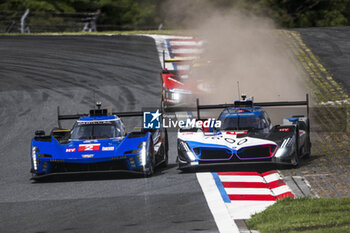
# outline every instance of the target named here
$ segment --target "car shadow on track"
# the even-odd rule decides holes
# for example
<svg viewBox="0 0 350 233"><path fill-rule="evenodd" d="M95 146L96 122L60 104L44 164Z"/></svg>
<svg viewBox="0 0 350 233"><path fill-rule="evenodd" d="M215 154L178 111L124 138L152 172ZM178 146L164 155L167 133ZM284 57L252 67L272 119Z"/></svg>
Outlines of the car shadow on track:
<svg viewBox="0 0 350 233"><path fill-rule="evenodd" d="M266 172L272 170L276 170L277 166L272 164L268 164L268 165L261 166L257 165L217 165L210 167L205 167L191 168L180 171L180 173L199 172L257 172L261 173Z"/></svg>
<svg viewBox="0 0 350 233"><path fill-rule="evenodd" d="M66 173L56 174L51 176L43 177L37 180L33 180L32 183L44 183L67 182L71 182L80 181L82 182L87 181L110 180L138 179L141 178L153 179L151 178L163 175L165 171L173 168L177 166L176 164L170 164L166 167L156 169L154 174L150 177L145 177L143 174L126 171L106 171L100 172L82 173L84 174L79 173L73 174L75 173L64 174Z"/></svg>
<svg viewBox="0 0 350 233"><path fill-rule="evenodd" d="M180 171L180 175L181 173L208 172L255 172L262 173L273 170L287 170L296 169L312 164L313 161L318 159L322 156L310 156L310 158L302 158L298 167L296 168L293 167L288 165L266 164L262 165L263 164L241 164L219 165L204 167L200 167L184 169L185 170Z"/></svg>

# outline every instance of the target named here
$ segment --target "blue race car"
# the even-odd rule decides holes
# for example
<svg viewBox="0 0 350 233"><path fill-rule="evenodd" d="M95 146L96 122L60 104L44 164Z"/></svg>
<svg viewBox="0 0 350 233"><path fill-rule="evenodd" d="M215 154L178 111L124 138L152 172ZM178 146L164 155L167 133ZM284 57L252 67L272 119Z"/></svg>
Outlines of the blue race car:
<svg viewBox="0 0 350 233"><path fill-rule="evenodd" d="M31 146L31 171L33 180L37 180L41 178L60 173L83 173L109 171L125 171L141 173L148 177L152 175L156 166L167 166L168 160L168 154L167 133L165 129L148 130L144 130L137 132L126 133L124 125L120 117L133 117L142 116L143 112L127 112L107 114L107 109L100 109L100 103L97 109L90 110L90 114L64 115L58 115L58 120L67 120L78 119L71 130L57 129L53 129L50 135L45 135L45 132L41 130L36 131Z"/></svg>

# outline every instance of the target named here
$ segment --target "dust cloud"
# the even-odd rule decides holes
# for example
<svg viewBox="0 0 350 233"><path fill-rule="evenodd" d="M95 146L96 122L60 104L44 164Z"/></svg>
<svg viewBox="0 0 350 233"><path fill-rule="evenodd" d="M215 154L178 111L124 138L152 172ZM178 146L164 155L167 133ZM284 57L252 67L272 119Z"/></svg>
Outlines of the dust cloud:
<svg viewBox="0 0 350 233"><path fill-rule="evenodd" d="M239 98L239 94L246 93L248 97L253 96L255 101L267 101L304 100L306 91L302 73L298 70L293 57L286 46L286 42L280 34L272 20L266 17L262 17L256 16L248 12L243 13L236 10L220 10L213 7L208 3L201 9L205 9L205 13L198 14L198 17L192 15L188 20L186 27L195 30L195 34L204 41L204 50L199 60L194 63L190 78L200 80L211 87L212 92L200 96L200 103L230 103ZM178 3L177 7L183 12L184 6L177 1L172 1ZM176 6L173 3L172 10L176 10Z"/></svg>

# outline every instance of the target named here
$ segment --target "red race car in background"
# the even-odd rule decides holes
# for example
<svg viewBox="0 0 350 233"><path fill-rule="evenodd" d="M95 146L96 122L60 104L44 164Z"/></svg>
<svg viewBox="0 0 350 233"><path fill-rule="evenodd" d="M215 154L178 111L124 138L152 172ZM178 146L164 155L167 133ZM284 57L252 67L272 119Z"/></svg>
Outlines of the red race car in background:
<svg viewBox="0 0 350 233"><path fill-rule="evenodd" d="M210 86L202 80L197 77L193 77L191 74L193 68L199 66L198 59L176 58L172 58L170 59L163 59L163 67L166 67L166 63L173 63L174 69L170 70L171 69L164 68L161 73L162 87L162 104L164 108L176 106L186 106L195 103L195 99L201 94L210 92Z"/></svg>

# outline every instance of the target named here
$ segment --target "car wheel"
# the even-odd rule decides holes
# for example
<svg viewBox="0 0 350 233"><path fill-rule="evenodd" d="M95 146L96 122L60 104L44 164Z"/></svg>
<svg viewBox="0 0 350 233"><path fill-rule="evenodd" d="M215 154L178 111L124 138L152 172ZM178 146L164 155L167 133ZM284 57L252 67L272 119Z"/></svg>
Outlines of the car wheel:
<svg viewBox="0 0 350 233"><path fill-rule="evenodd" d="M300 163L300 159L298 154L300 153L295 152L295 154L292 160L292 166L293 168L297 168L298 167Z"/></svg>
<svg viewBox="0 0 350 233"><path fill-rule="evenodd" d="M151 177L154 173L154 163L155 165L154 159L154 155L153 150L154 152L152 138L150 144L149 148L148 155L150 159L149 159L150 161L148 167L148 169L143 171L145 177Z"/></svg>
<svg viewBox="0 0 350 233"><path fill-rule="evenodd" d="M163 168L164 168L168 166L168 151L166 149L165 145L163 145L163 160L165 160L161 163L160 167Z"/></svg>
<svg viewBox="0 0 350 233"><path fill-rule="evenodd" d="M294 156L292 160L292 166L293 168L297 168L299 166L300 162L300 156L299 143L299 139L298 134L299 136L299 132L297 129L297 133L296 136L297 134L295 141L295 151Z"/></svg>
<svg viewBox="0 0 350 233"><path fill-rule="evenodd" d="M311 145L310 138L307 138L307 142L305 143L308 145L305 145L306 151L304 155L304 158L310 158L311 152Z"/></svg>
<svg viewBox="0 0 350 233"><path fill-rule="evenodd" d="M162 132L164 132L164 140L162 144L163 155L163 159L164 161L161 165L161 167L167 167L168 165L168 138L167 131L166 129Z"/></svg>
<svg viewBox="0 0 350 233"><path fill-rule="evenodd" d="M161 106L161 111L164 112L166 107L165 104L164 98L162 93L161 100L161 104L160 108Z"/></svg>

